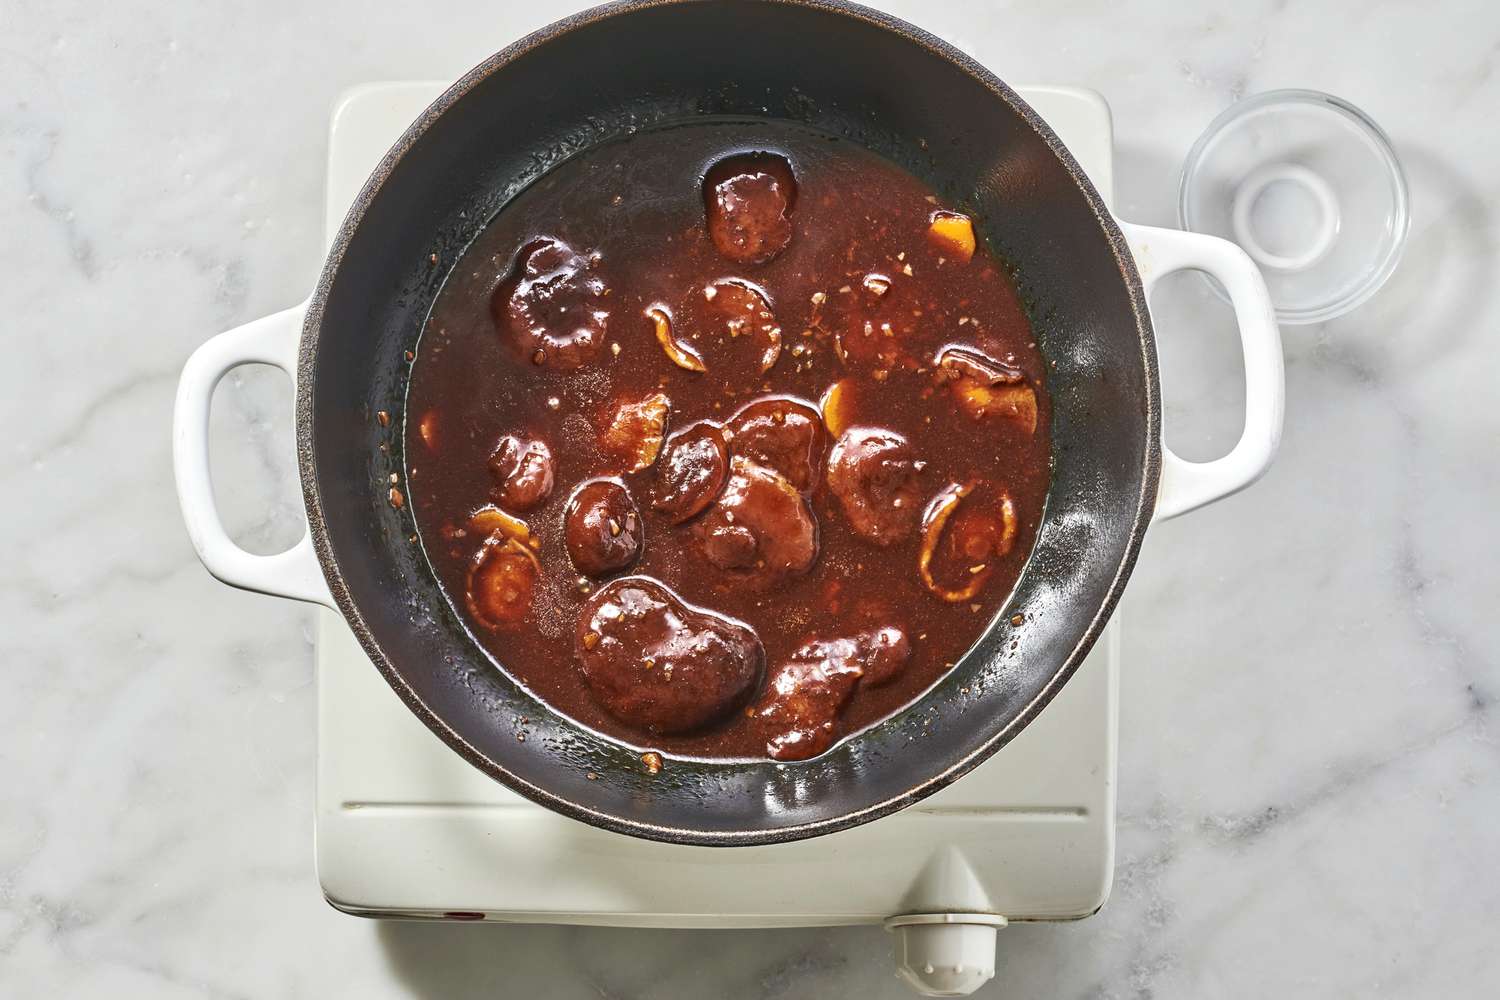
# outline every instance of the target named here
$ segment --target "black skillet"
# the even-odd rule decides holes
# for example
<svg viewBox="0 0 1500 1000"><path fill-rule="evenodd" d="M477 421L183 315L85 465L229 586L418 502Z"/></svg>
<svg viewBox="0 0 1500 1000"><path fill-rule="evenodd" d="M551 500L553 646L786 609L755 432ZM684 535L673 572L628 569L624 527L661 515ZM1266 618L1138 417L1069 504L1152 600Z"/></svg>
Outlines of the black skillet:
<svg viewBox="0 0 1500 1000"><path fill-rule="evenodd" d="M209 342L187 366L178 400L178 486L194 541L210 571L233 584L334 604L379 670L413 712L468 762L531 799L569 816L615 831L681 844L760 845L829 833L891 813L953 782L1013 738L1068 680L1102 630L1123 589L1157 502L1163 456L1154 340L1140 275L1121 228L1057 137L1011 89L953 48L889 16L830 0L645 0L602 6L553 25L495 54L446 91L409 129L376 169L344 221L301 324L296 359L296 436L311 542L269 559L228 552L192 426L218 375L236 361L267 360L291 367L290 354L252 344L267 319ZM797 764L669 762L653 775L632 751L550 712L492 666L450 611L416 545L410 513L389 503L386 475L398 469L407 360L446 273L430 259L451 262L506 201L561 159L627 131L700 116L758 116L790 119L860 143L899 163L975 214L995 250L1016 267L1050 371L1056 468L1040 537L1011 603L967 656L916 704L814 760ZM1218 493L1243 485L1269 460L1275 429L1238 463L1258 465ZM1279 353L1275 353L1275 423L1279 429Z"/></svg>

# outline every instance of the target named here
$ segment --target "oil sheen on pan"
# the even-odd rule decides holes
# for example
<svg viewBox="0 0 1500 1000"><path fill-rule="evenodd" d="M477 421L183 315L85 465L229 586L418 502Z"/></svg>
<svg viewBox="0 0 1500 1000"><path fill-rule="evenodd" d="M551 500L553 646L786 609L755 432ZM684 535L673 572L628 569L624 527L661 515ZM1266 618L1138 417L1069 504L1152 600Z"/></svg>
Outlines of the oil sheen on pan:
<svg viewBox="0 0 1500 1000"><path fill-rule="evenodd" d="M965 653L1005 604L1033 543L1050 480L1049 411L1044 364L1014 287L973 223L908 173L858 146L783 124L716 122L645 132L574 157L546 175L498 214L454 268L429 317L412 370L406 426L407 486L424 549L447 596L491 658L550 707L636 748L695 758L806 760L913 701Z"/></svg>

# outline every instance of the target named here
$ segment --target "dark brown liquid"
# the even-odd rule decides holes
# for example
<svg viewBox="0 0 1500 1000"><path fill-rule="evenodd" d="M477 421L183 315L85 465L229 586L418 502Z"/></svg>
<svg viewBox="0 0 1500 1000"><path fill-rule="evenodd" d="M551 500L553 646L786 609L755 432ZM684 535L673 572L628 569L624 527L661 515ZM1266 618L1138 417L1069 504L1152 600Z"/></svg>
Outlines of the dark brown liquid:
<svg viewBox="0 0 1500 1000"><path fill-rule="evenodd" d="M575 653L575 628L586 594L564 545L563 512L577 483L614 474L628 486L644 520L643 554L623 574L652 576L693 604L745 623L760 637L769 672L810 640L839 638L877 626L896 625L910 638L911 657L897 677L879 687L861 683L836 720L838 736L858 732L918 697L974 643L1004 605L1032 545L1049 483L1049 419L1042 360L1012 283L981 243L972 260L962 261L927 232L938 201L918 179L860 147L785 125L723 122L651 131L592 150L559 166L505 207L459 262L431 311L410 380L406 443L408 492L425 549L439 580L481 644L501 667L554 709L632 745L682 755L718 758L764 758L776 721L746 714L758 694L701 730L667 737L631 727L607 713L584 682ZM618 402L663 391L672 400L668 433L700 420L727 421L744 403L772 393L817 403L831 384L843 378L848 425L888 429L905 437L922 466L917 478L923 507L950 485L974 484L952 523L1010 496L1019 522L1014 546L990 567L976 596L955 603L938 598L918 577L921 527L886 548L858 536L823 475L811 496L819 552L809 571L767 587L753 587L706 561L695 518L679 524L651 507L653 469L624 475L598 442ZM491 315L491 294L514 269L518 253L541 236L563 241L583 255L597 252L596 274L606 283L603 351L575 370L560 370L517 351ZM523 621L494 628L477 622L464 597L481 535L467 528L470 513L497 498L490 457L507 433L546 442L554 461L555 485L544 502L521 514L539 539L540 576ZM797 179L791 245L764 264L735 263L717 249L704 223L705 172L728 155L752 151L780 155ZM1017 368L1037 397L1036 427L966 413L934 371L937 353L958 343ZM702 288L722 278L741 278L766 291L783 338L783 352L768 373L759 374L761 344L707 333ZM646 310L657 303L671 309L676 333L701 354L709 370L695 373L674 365L659 346ZM937 566L956 588L970 570L948 559ZM886 340L858 344L861 318L871 318L875 336ZM865 282L873 273L889 285L878 297Z"/></svg>

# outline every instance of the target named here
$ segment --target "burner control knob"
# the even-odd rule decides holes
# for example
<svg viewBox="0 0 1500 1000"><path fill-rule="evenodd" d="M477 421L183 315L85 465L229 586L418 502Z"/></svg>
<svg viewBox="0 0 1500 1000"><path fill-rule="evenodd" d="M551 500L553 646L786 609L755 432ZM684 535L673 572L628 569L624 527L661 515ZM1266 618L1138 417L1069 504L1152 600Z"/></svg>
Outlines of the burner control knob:
<svg viewBox="0 0 1500 1000"><path fill-rule="evenodd" d="M921 995L936 997L968 996L994 977L996 932L1007 925L1006 917L985 913L928 913L903 915L887 918L885 928L896 936L896 961L898 974Z"/></svg>

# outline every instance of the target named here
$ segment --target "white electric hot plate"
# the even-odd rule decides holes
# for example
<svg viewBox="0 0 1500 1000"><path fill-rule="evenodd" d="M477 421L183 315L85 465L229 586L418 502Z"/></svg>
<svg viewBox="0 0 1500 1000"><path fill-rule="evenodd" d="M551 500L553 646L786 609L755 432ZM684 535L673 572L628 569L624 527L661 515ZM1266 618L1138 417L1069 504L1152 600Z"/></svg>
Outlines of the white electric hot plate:
<svg viewBox="0 0 1500 1000"><path fill-rule="evenodd" d="M904 811L851 830L790 844L732 848L687 847L646 841L590 827L537 806L483 775L447 748L406 709L365 656L341 618L320 610L317 651L318 712L317 866L325 897L337 908L363 916L662 927L739 928L885 923L895 935L897 969L917 990L935 995L964 995L994 976L994 934L1009 921L1067 920L1090 915L1106 901L1113 875L1119 625L1113 622L1067 686L1014 741L957 783ZM331 239L368 174L403 130L444 88L437 83L385 83L348 91L335 110L331 129L326 232ZM1108 202L1112 196L1112 133L1109 109L1097 93L1070 88L1030 87L1021 94L1052 125Z"/></svg>

